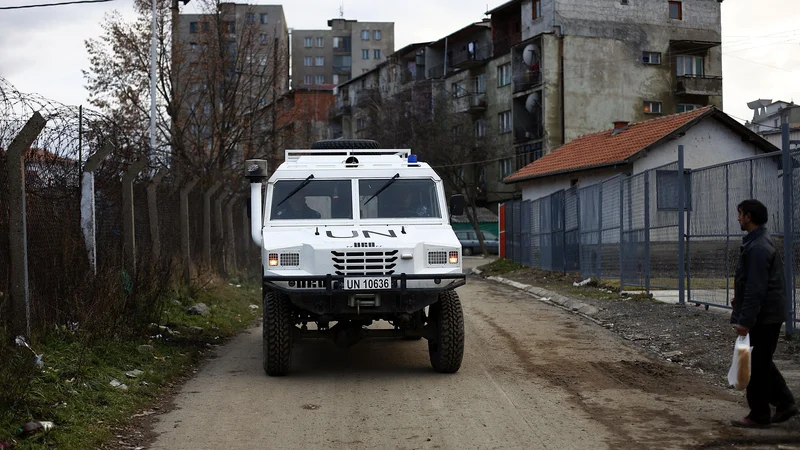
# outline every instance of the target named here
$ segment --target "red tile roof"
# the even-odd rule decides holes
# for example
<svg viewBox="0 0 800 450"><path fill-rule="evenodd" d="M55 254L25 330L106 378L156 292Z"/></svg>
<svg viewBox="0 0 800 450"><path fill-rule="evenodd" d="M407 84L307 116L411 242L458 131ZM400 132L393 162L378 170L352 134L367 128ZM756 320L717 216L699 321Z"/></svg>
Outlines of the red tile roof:
<svg viewBox="0 0 800 450"><path fill-rule="evenodd" d="M506 178L504 182L511 183L544 176L627 162L629 158L644 150L683 127L718 110L713 106L708 106L699 109L631 124L622 131L612 136L613 129L582 136L571 141Z"/></svg>

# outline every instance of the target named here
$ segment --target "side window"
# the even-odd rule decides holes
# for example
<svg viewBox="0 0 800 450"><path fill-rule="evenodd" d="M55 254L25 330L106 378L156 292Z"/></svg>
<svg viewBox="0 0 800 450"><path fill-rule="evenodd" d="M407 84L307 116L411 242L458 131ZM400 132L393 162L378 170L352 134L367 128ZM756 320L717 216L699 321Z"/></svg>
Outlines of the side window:
<svg viewBox="0 0 800 450"><path fill-rule="evenodd" d="M476 234L475 232L468 232L467 235L469 240L475 240L477 239Z"/></svg>
<svg viewBox="0 0 800 450"><path fill-rule="evenodd" d="M466 233L464 232L456 232L456 235L459 240L465 240L466 238Z"/></svg>

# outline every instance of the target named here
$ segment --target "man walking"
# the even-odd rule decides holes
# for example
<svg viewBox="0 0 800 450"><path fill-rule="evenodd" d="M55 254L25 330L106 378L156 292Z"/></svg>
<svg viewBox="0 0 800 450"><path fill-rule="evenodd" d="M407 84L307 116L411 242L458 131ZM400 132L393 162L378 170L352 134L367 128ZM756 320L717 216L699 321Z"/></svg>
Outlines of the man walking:
<svg viewBox="0 0 800 450"><path fill-rule="evenodd" d="M772 360L780 334L782 324L785 320L785 288L782 261L764 225L768 222L768 209L758 200L744 200L738 207L738 221L742 230L747 232L742 242L735 278L733 309L731 320L740 336L750 335L750 342L753 349L751 356L751 376L746 392L750 413L745 418L731 421L733 426L747 428L767 428L772 423L785 422L798 412L794 398L784 379ZM770 405L776 406L776 413L772 417Z"/></svg>

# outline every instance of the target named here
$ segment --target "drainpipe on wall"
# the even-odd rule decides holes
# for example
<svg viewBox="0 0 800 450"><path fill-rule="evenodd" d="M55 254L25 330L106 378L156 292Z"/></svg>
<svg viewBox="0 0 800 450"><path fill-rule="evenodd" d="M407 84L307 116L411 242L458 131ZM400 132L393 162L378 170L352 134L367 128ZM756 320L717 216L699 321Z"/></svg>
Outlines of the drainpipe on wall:
<svg viewBox="0 0 800 450"><path fill-rule="evenodd" d="M554 25L554 28L558 28L557 35L559 39L559 59L560 97L561 109L560 113L561 125L561 145L566 144L565 127L565 77L564 75L565 71L564 66L565 62L564 53L564 38L562 25Z"/></svg>

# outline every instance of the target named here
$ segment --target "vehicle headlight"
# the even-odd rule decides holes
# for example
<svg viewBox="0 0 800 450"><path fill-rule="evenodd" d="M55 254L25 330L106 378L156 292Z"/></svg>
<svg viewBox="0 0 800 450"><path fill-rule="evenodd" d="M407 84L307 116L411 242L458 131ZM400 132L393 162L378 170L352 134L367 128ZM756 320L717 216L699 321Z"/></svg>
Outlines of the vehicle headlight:
<svg viewBox="0 0 800 450"><path fill-rule="evenodd" d="M268 258L268 265L271 267L300 267L300 254L296 252L286 252L284 253L269 253Z"/></svg>
<svg viewBox="0 0 800 450"><path fill-rule="evenodd" d="M449 263L452 264L458 264L459 260L459 252L457 251L451 251L449 254Z"/></svg>

